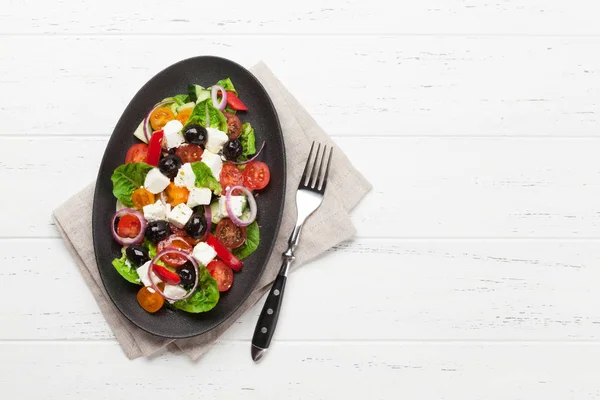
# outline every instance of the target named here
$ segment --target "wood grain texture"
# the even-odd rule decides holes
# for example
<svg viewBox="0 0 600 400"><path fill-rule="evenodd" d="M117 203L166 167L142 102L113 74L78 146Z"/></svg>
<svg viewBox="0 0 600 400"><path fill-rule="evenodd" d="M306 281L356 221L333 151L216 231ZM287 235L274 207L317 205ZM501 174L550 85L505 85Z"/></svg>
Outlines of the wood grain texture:
<svg viewBox="0 0 600 400"><path fill-rule="evenodd" d="M600 319L598 287L600 271L600 164L598 160L600 77L600 3L592 0L506 0L490 2L471 0L428 0L412 2L307 0L293 3L230 0L225 13L222 3L181 1L175 6L158 0L127 2L6 0L0 10L0 173L2 183L0 241L0 370L1 397L21 399L243 398L328 399L599 399ZM281 319L271 351L259 366L250 362L249 343L260 306L245 314L198 364L172 354L127 362L52 224L50 212L73 193L93 180L109 135L130 98L154 74L178 60L201 54L219 55L249 66L263 59L375 186L372 193L352 212L359 238L336 248L291 275Z"/></svg>
<svg viewBox="0 0 600 400"><path fill-rule="evenodd" d="M594 361L600 357L600 346L593 344L566 345L556 344L417 344L409 346L389 343L353 343L342 346L325 343L276 343L271 352L259 365L254 365L248 356L249 342L238 343L222 342L197 363L172 355L155 357L151 360L139 359L124 366L124 356L116 344L63 343L53 344L40 343L1 344L0 385L4 391L24 400L39 399L40 387L45 388L43 399L163 398L176 395L181 398L238 398L261 399L272 396L288 399L389 399L401 396L423 399L481 399L498 400L539 398L574 399L582 400L597 399L600 394L597 384L598 367Z"/></svg>
<svg viewBox="0 0 600 400"><path fill-rule="evenodd" d="M599 12L598 3L592 0L574 0L567 2L556 0L507 0L499 2L482 2L475 0L434 0L396 3L384 0L365 1L355 0L307 0L287 4L284 8L278 1L233 2L225 10L221 3L198 2L186 0L179 1L175 7L165 7L164 1L146 0L143 7L134 2L121 2L112 6L91 0L80 1L76 5L68 0L56 0L49 6L41 7L38 0L8 0L9 5L0 11L0 33L48 33L71 34L93 33L112 34L118 33L137 34L210 34L214 35L249 34L445 34L483 33L488 34L599 34L600 30L595 17Z"/></svg>
<svg viewBox="0 0 600 400"><path fill-rule="evenodd" d="M600 174L597 152L600 141L593 139L459 138L345 138L335 138L341 148L373 184L374 190L352 213L360 237L433 238L468 238L483 237L512 238L531 237L600 238L600 186L593 184ZM20 196L6 196L2 202L9 210L26 209L26 215L16 212L3 215L5 223L0 229L0 237L58 237L50 213L71 195L95 179L107 138L65 137L58 138L36 137L0 137L0 181L19 186Z"/></svg>
<svg viewBox="0 0 600 400"><path fill-rule="evenodd" d="M442 241L418 240L406 241L362 239L332 249L319 259L292 274L275 341L342 341L357 340L440 341L475 340L480 341L555 340L600 340L600 315L597 283L600 279L600 241ZM0 340L73 340L112 339L112 335L65 247L58 239L38 240L0 240L1 263L11 267L0 270L0 290L6 298L20 299L9 307L0 309ZM241 318L224 336L224 340L245 340L251 338L262 301ZM32 293L52 292L52 296L23 296L24 282Z"/></svg>
<svg viewBox="0 0 600 400"><path fill-rule="evenodd" d="M600 54L589 49L600 47L600 38L446 37L306 37L261 36L209 37L131 36L71 37L18 37L0 37L0 82L4 102L0 105L1 135L109 135L128 102L143 84L162 69L182 59L202 54L215 54L235 60L249 67L262 58L331 136L554 136L575 137L600 135L600 113L598 109L600 94ZM37 51L21 51L30 47Z"/></svg>

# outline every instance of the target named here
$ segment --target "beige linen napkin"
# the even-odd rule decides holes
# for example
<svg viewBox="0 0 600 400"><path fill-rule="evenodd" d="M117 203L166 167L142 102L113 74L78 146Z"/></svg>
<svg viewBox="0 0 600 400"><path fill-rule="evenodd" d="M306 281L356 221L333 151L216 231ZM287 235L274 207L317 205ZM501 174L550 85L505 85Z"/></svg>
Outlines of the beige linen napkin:
<svg viewBox="0 0 600 400"><path fill-rule="evenodd" d="M94 189L94 182L55 210L54 215L58 228L108 323L127 356L131 358L150 355L167 346L169 350L188 354L194 360L200 357L235 321L264 295L275 278L282 260L281 254L287 246L287 241L295 222L295 193L312 140L335 146L327 190L323 204L308 220L304 227L300 244L297 249L294 267L298 267L334 246L351 238L356 233L348 213L372 187L353 166L342 152L274 75L265 64L261 63L250 69L265 87L275 106L281 123L286 148L287 180L284 211L280 229L273 252L257 288L232 317L208 333L193 338L174 340L157 337L140 329L127 320L110 301L104 289L95 260L92 237L92 224L91 220Z"/></svg>

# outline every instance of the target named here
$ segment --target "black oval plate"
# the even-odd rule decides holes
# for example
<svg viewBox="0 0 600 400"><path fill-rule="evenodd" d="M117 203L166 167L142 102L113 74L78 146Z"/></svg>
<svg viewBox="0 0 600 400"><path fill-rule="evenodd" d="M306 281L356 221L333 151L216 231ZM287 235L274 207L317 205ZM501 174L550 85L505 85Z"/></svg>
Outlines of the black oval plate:
<svg viewBox="0 0 600 400"><path fill-rule="evenodd" d="M279 227L283 209L285 189L285 150L281 129L275 108L262 84L245 68L229 60L211 56L200 56L181 61L160 72L141 88L128 105L118 122L106 148L99 171L95 191L93 209L93 233L95 254L101 278L109 296L119 310L133 323L151 334L169 338L184 338L198 335L213 329L232 315L250 294L257 284L272 251ZM245 260L243 270L234 275L234 284L228 292L222 293L218 305L212 310L205 313L193 314L178 310L172 310L165 307L155 314L146 313L137 302L136 295L140 287L129 283L119 275L110 262L116 257L120 257L120 246L113 240L110 230L110 222L115 210L116 200L112 194L111 176L115 168L123 163L128 147L140 141L132 135L139 123L156 102L179 93L187 93L187 84L192 83L207 87L226 77L231 78L242 99L250 111L239 113L243 122L250 122L255 131L257 147L268 141L260 159L269 165L271 173L270 183L257 199L261 241L257 251Z"/></svg>

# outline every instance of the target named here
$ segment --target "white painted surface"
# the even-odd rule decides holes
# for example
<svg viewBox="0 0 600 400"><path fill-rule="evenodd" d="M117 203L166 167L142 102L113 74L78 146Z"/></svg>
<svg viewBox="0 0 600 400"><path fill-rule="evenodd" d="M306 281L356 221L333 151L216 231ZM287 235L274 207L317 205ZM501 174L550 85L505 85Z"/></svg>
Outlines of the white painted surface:
<svg viewBox="0 0 600 400"><path fill-rule="evenodd" d="M131 2L10 0L0 10L0 176L2 187L0 238L0 292L5 305L0 311L0 385L3 397L24 399L197 397L204 398L278 398L577 399L600 398L600 367L600 157L600 53L599 2L544 0L491 2L433 0L413 2L307 0L297 3L230 1L226 13L218 3L145 1L143 9ZM259 309L249 310L205 357L195 364L179 354L128 362L119 349L51 223L50 212L68 196L94 179L106 141L126 103L146 80L173 61L199 54L218 54L249 66L262 58L268 64L371 181L375 189L353 213L359 236L291 275L284 308L272 352L257 366L249 358L249 341ZM24 219L13 211L22 205L29 210ZM366 144L378 151L364 154Z"/></svg>

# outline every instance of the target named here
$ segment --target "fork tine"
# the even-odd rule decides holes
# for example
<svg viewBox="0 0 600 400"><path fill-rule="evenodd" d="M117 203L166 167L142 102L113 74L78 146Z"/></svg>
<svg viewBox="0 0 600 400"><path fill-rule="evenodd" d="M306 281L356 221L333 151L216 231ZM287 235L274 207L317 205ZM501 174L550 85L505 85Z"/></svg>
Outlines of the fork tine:
<svg viewBox="0 0 600 400"><path fill-rule="evenodd" d="M309 168L311 164L311 159L315 142L313 141L311 145L311 147L307 160L303 174L300 181L300 186L306 185L306 179L309 175Z"/></svg>
<svg viewBox="0 0 600 400"><path fill-rule="evenodd" d="M330 167L331 161L332 159L333 147L331 147L329 153L329 155L323 179L319 185L318 190L322 193L324 193L327 184Z"/></svg>
<svg viewBox="0 0 600 400"><path fill-rule="evenodd" d="M307 185L312 188L314 188L316 184L318 176L317 173L318 170L317 165L319 162L319 157L321 156L320 152L321 148L321 144L319 143L318 145L316 154L311 173L311 177Z"/></svg>
<svg viewBox="0 0 600 400"><path fill-rule="evenodd" d="M327 150L327 146L324 146L323 152L319 167L318 172L316 175L316 180L312 187L318 190L319 186L321 186L322 182L322 176L323 166L326 158Z"/></svg>

